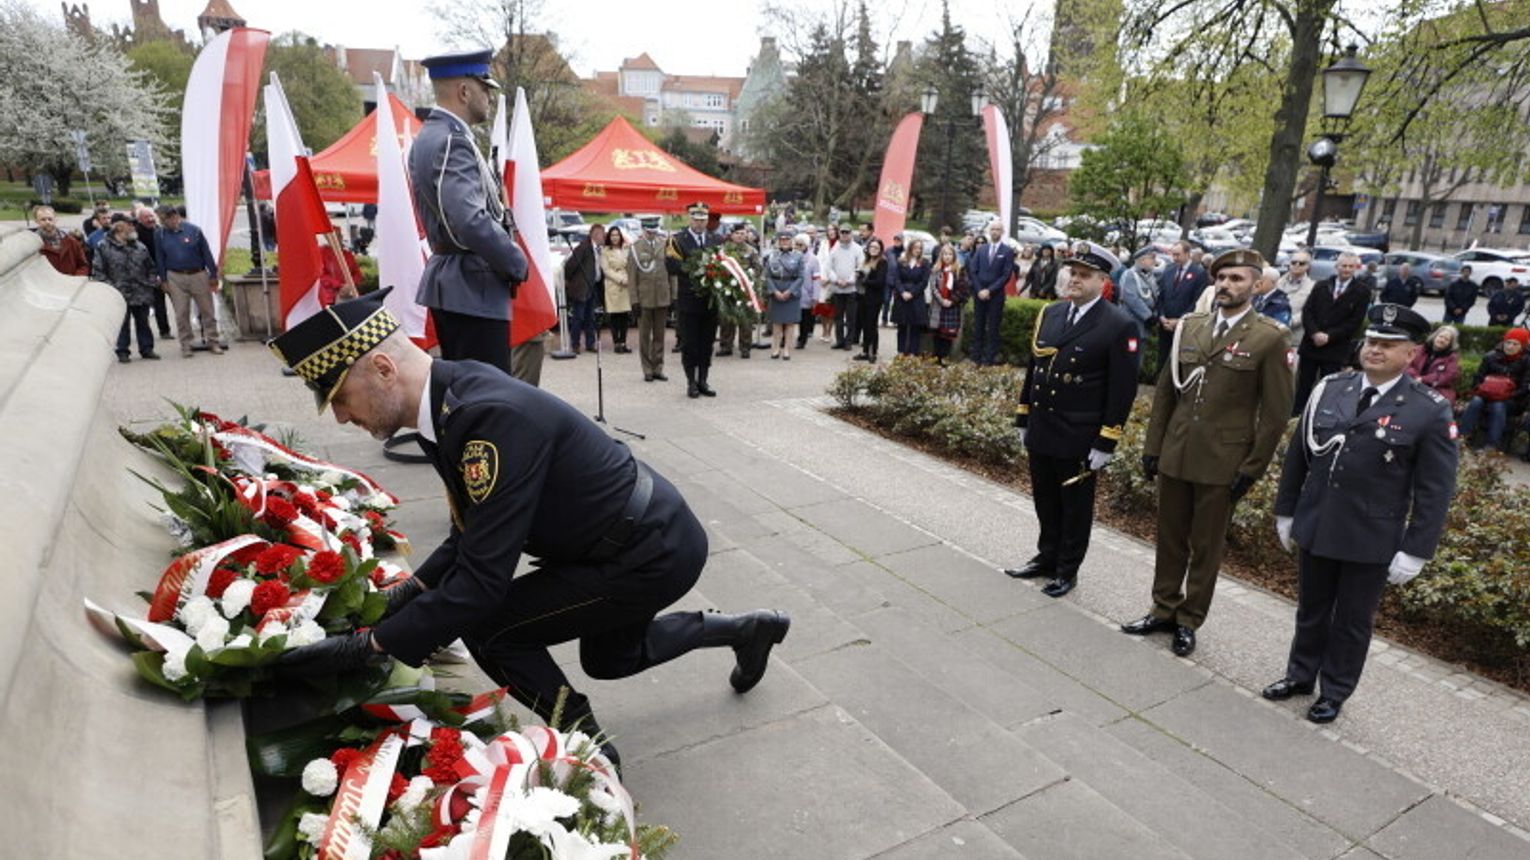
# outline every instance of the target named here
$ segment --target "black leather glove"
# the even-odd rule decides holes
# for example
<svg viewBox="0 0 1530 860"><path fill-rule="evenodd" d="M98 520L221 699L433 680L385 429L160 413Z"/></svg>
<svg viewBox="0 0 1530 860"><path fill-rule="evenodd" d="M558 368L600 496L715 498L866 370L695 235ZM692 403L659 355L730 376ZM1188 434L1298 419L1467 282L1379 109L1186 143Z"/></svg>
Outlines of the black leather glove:
<svg viewBox="0 0 1530 860"><path fill-rule="evenodd" d="M1159 470L1159 457L1151 455L1144 455L1141 460L1142 470L1145 477L1150 481L1156 480Z"/></svg>
<svg viewBox="0 0 1530 860"><path fill-rule="evenodd" d="M1231 502L1234 504L1238 503L1245 495L1255 482L1255 479L1246 475L1240 474L1235 478L1230 487Z"/></svg>
<svg viewBox="0 0 1530 860"><path fill-rule="evenodd" d="M387 607L382 617L387 618L401 610L404 606L424 592L425 588L421 580L416 577L411 577L390 588L386 589L383 593L387 598Z"/></svg>
<svg viewBox="0 0 1530 860"><path fill-rule="evenodd" d="M282 674L294 677L320 676L345 674L387 661L389 656L373 649L370 631L358 631L349 634L329 637L320 642L287 650L278 658L277 665Z"/></svg>

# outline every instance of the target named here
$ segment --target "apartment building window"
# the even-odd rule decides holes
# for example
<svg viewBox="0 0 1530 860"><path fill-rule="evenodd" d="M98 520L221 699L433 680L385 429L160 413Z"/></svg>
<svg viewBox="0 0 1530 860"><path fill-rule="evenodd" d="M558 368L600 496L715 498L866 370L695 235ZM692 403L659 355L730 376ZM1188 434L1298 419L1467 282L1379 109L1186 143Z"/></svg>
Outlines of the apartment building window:
<svg viewBox="0 0 1530 860"><path fill-rule="evenodd" d="M1420 218L1422 207L1421 201L1415 200L1408 201L1404 223L1406 227L1418 224Z"/></svg>
<svg viewBox="0 0 1530 860"><path fill-rule="evenodd" d="M1474 204L1464 202L1459 205L1458 217L1456 229L1462 231L1469 229L1471 221Z"/></svg>
<svg viewBox="0 0 1530 860"><path fill-rule="evenodd" d="M723 109L725 106L725 98L723 94L715 93L709 93L704 96L702 106L707 108L718 109Z"/></svg>
<svg viewBox="0 0 1530 860"><path fill-rule="evenodd" d="M1501 233L1503 229L1504 222L1507 218L1507 211L1505 206L1498 204L1493 204L1488 207L1488 218L1487 231L1494 234Z"/></svg>
<svg viewBox="0 0 1530 860"><path fill-rule="evenodd" d="M1397 202L1397 198L1392 198L1384 201L1382 213L1383 220L1390 222L1395 217L1395 213Z"/></svg>
<svg viewBox="0 0 1530 860"><path fill-rule="evenodd" d="M1517 232L1521 235L1530 235L1530 203L1522 207L1522 215Z"/></svg>
<svg viewBox="0 0 1530 860"><path fill-rule="evenodd" d="M1447 204L1443 202L1437 202L1432 205L1428 225L1432 229L1438 229L1442 227L1445 221L1446 215Z"/></svg>

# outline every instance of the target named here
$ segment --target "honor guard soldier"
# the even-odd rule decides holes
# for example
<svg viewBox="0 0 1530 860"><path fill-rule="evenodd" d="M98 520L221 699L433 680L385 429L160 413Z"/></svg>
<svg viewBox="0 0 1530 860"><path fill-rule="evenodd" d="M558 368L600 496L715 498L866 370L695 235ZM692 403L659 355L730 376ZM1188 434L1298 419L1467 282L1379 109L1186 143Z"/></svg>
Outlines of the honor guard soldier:
<svg viewBox="0 0 1530 860"><path fill-rule="evenodd" d="M1363 369L1330 375L1317 384L1288 447L1275 505L1278 538L1288 551L1299 548L1299 591L1295 631L1284 677L1263 690L1264 698L1280 700L1321 690L1306 716L1316 724L1334 721L1359 680L1370 642L1374 615L1386 584L1403 585L1417 575L1438 546L1455 485L1458 452L1451 406L1443 397L1405 372L1430 329L1426 318L1401 304L1381 304L1371 307L1360 358Z"/></svg>
<svg viewBox="0 0 1530 860"><path fill-rule="evenodd" d="M1061 301L1049 305L1038 316L1032 340L1030 365L1022 389L1015 422L1027 453L1033 498L1040 530L1037 553L1024 567L1004 571L1014 578L1049 578L1042 592L1058 598L1073 590L1088 544L1093 520L1096 474L1108 463L1121 436L1136 393L1139 340L1136 325L1122 309L1100 297L1109 272L1121 264L1101 246L1080 242L1068 264L1068 276Z"/></svg>
<svg viewBox="0 0 1530 860"><path fill-rule="evenodd" d="M657 614L692 589L708 556L706 532L676 489L569 404L482 363L434 360L408 339L384 304L385 289L317 313L271 342L271 348L311 389L321 410L331 406L336 418L385 439L403 427L416 428L446 488L452 523L449 536L405 582L389 590L388 611L377 627L287 651L282 662L295 674L336 674L391 656L415 667L459 637L487 675L544 720L549 718L561 688L572 686L546 648L578 638L582 669L594 679L627 677L700 647L732 647L737 657L730 684L741 694L760 682L773 644L783 641L791 621L784 613L761 611L732 616L691 611ZM570 689L563 717L592 735L599 733L586 697ZM513 576L523 553L537 559L528 573Z"/></svg>
<svg viewBox="0 0 1530 860"><path fill-rule="evenodd" d="M416 302L430 309L443 357L453 360L474 359L511 372L510 331L511 302L516 286L527 278L528 261L513 239L513 225L503 198L503 183L479 151L470 127L488 120L491 95L500 88L489 74L490 50L430 57L422 61L432 80L436 103L416 136L409 155L409 171L416 209L432 251L417 292Z"/></svg>
<svg viewBox="0 0 1530 860"><path fill-rule="evenodd" d="M678 336L682 346L682 364L688 385L687 395L692 398L700 396L713 397L717 393L707 384L713 346L718 327L718 312L704 295L699 294L686 268L701 250L721 245L721 238L707 228L709 209L704 203L696 203L689 207L689 227L671 236L666 254L666 268L678 278L678 294L676 303L678 316Z"/></svg>
<svg viewBox="0 0 1530 860"><path fill-rule="evenodd" d="M1148 480L1157 480L1158 502L1157 541L1151 612L1121 627L1127 634L1142 635L1160 630L1173 631L1173 653L1187 657L1196 647L1196 633L1210 609L1233 507L1265 471L1286 428L1293 386L1292 357L1286 327L1252 310L1251 296L1266 264L1261 254L1241 248L1221 254L1211 264L1215 308L1209 313L1187 313L1176 326L1164 370L1159 373L1141 466Z"/></svg>

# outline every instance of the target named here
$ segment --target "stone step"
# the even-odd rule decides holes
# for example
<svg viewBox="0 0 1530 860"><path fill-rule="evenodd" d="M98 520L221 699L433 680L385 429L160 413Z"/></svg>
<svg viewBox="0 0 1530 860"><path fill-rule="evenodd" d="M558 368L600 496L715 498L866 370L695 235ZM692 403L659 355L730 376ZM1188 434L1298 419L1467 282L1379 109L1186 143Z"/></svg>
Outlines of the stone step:
<svg viewBox="0 0 1530 860"><path fill-rule="evenodd" d="M1069 779L980 818L980 822L994 831L1007 843L1026 856L1036 858L1089 860L1130 857L1134 860L1191 860L1190 856L1166 840L1161 834L1124 812L1082 781Z"/></svg>

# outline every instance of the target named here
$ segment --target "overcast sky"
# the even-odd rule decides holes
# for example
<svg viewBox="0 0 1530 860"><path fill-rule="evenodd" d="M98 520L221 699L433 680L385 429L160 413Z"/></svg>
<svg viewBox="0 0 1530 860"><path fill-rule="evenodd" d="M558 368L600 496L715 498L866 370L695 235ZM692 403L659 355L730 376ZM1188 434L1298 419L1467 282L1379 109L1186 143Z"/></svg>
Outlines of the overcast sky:
<svg viewBox="0 0 1530 860"><path fill-rule="evenodd" d="M756 53L765 22L758 0L706 0L697 4L627 2L617 3L544 0L542 27L557 32L578 73L587 77L595 70L615 70L623 58L647 51L666 72L681 74L743 75L750 58ZM400 47L406 58L417 59L452 47L431 4L395 0L229 0L250 25L278 33L298 29L326 43L373 48ZM921 40L939 25L940 0L873 0L868 4L877 19L877 36L882 45L898 39ZM953 18L973 35L998 35L1005 14L1019 14L1033 2L1047 15L1054 0L951 0ZM162 16L172 29L195 30L195 17L205 8L206 0L159 0ZM90 13L96 26L130 21L129 0L89 0ZM62 18L59 0L24 0L54 20ZM799 9L813 9L815 0L792 3ZM474 0L445 0L453 4L470 4Z"/></svg>

